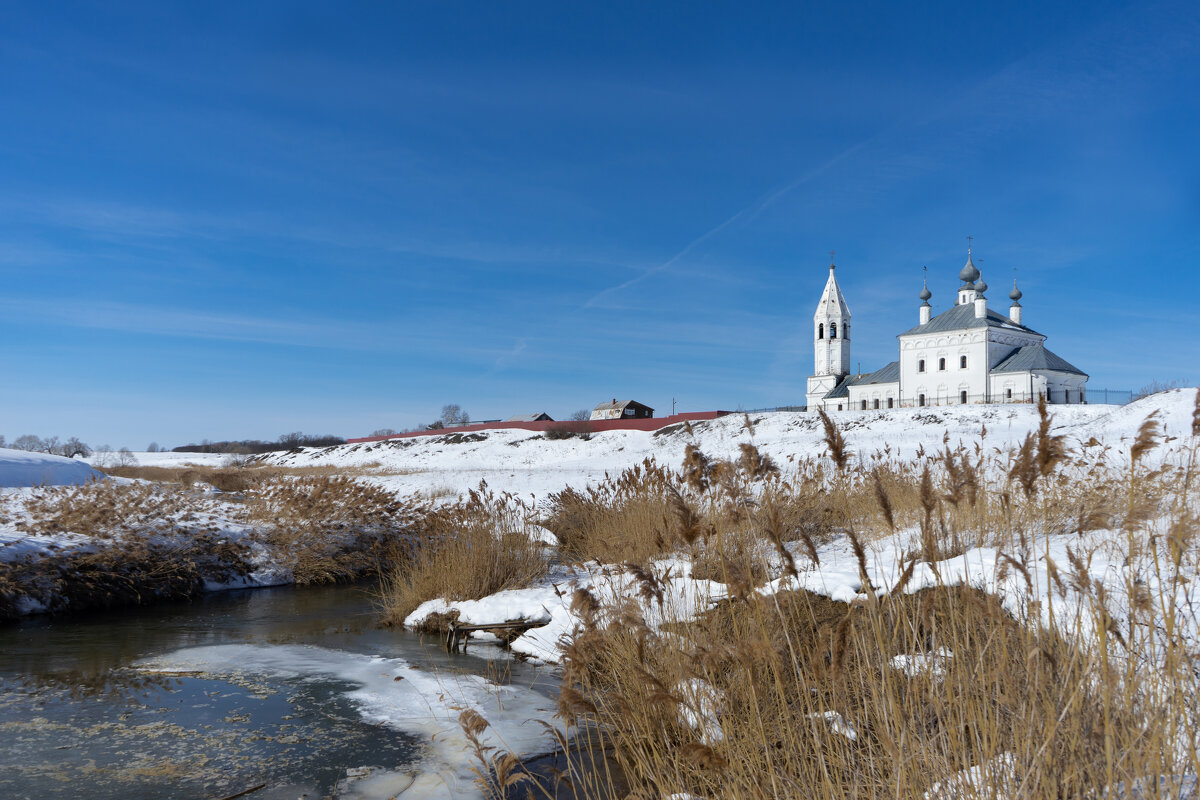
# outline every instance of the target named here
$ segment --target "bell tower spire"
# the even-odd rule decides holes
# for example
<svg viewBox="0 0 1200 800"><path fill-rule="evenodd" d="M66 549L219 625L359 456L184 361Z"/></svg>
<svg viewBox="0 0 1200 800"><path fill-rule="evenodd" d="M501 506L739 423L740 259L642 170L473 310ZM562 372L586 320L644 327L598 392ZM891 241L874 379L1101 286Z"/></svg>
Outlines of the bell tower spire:
<svg viewBox="0 0 1200 800"><path fill-rule="evenodd" d="M825 395L835 387L842 377L850 373L850 331L851 313L836 278L836 264L831 253L828 277L813 318L814 371L808 380L808 395L810 407L815 407Z"/></svg>
<svg viewBox="0 0 1200 800"><path fill-rule="evenodd" d="M850 373L850 328L851 314L836 278L836 264L831 260L827 281L814 316L814 338L815 360L814 375L832 375L840 377Z"/></svg>

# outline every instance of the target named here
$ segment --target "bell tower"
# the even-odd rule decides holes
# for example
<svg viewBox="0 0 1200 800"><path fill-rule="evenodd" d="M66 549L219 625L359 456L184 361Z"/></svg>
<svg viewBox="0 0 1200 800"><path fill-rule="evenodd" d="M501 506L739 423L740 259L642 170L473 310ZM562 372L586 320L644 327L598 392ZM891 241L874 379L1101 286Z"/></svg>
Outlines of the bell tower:
<svg viewBox="0 0 1200 800"><path fill-rule="evenodd" d="M808 378L808 406L813 410L819 402L850 370L850 330L851 314L845 299L836 280L836 265L831 261L828 278L813 318L814 356L814 374Z"/></svg>

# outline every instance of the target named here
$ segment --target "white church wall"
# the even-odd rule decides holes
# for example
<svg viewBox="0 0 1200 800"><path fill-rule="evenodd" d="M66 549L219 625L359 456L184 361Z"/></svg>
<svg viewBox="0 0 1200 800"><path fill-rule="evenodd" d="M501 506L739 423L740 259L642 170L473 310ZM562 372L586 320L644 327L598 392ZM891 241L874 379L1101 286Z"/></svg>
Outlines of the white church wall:
<svg viewBox="0 0 1200 800"><path fill-rule="evenodd" d="M853 410L882 410L899 407L899 384L895 382L888 383L868 384L849 387L849 402L848 409Z"/></svg>
<svg viewBox="0 0 1200 800"><path fill-rule="evenodd" d="M1081 375L1052 371L1016 372L994 373L991 378L991 396L993 402L1004 403L1021 403L1036 402L1038 394L1045 393L1051 403L1060 404L1064 403L1077 404L1086 402L1086 388L1087 378Z"/></svg>
<svg viewBox="0 0 1200 800"><path fill-rule="evenodd" d="M1045 383L1049 401L1055 403L1065 403L1078 404L1086 401L1086 377L1071 373L1053 372L1046 372L1045 377Z"/></svg>
<svg viewBox="0 0 1200 800"><path fill-rule="evenodd" d="M964 331L945 332L924 336L917 334L900 338L900 399L904 405L920 405L920 394L926 394L926 405L958 404L962 402L962 392L966 391L968 399L986 397L989 365L987 355L987 343L984 329L969 329Z"/></svg>
<svg viewBox="0 0 1200 800"><path fill-rule="evenodd" d="M994 402L1007 403L1022 403L1031 402L1033 398L1031 382L1031 372L1006 372L1004 373L993 373L990 379L990 393Z"/></svg>

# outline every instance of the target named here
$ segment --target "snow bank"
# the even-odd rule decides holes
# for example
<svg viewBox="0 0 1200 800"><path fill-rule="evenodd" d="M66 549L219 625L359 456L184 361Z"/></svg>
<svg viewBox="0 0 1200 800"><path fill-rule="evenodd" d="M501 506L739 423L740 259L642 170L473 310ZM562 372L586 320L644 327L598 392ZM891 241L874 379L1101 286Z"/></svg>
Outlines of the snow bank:
<svg viewBox="0 0 1200 800"><path fill-rule="evenodd" d="M70 485L80 485L91 481L102 480L106 477L83 461L47 454L0 448L0 488Z"/></svg>

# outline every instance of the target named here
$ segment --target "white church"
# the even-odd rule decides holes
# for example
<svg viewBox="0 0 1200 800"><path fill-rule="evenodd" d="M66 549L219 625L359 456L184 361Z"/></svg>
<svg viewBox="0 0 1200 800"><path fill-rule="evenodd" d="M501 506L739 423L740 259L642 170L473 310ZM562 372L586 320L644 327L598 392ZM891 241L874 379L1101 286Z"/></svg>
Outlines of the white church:
<svg viewBox="0 0 1200 800"><path fill-rule="evenodd" d="M899 359L872 373L850 374L851 314L831 263L828 278L814 317L815 372L807 380L807 405L811 412L820 407L828 411L883 409L957 404L1033 402L1041 394L1051 403L1085 403L1088 375L1045 347L1046 337L1022 324L1021 294L1014 279L1007 316L990 309L985 294L987 287L968 250L967 262L958 275L961 282L953 307L933 317L928 284L920 291L919 323L899 336Z"/></svg>

